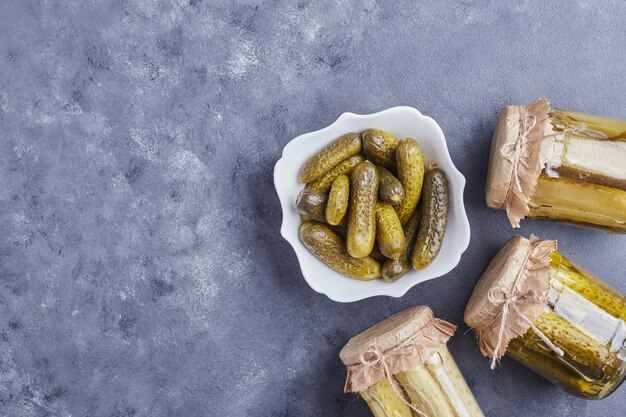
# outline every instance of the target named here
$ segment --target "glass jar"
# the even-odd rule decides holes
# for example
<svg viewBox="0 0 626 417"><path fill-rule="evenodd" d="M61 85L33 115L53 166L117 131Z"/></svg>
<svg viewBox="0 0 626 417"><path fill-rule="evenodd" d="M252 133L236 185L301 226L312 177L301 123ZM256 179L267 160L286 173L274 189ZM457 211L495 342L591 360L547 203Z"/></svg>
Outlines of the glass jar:
<svg viewBox="0 0 626 417"><path fill-rule="evenodd" d="M487 316L478 310L485 307L485 294L491 294L494 302L493 287L510 288L511 277L520 276L529 283L517 282L518 291L510 290L508 300L515 296L520 304L508 304L509 315L502 320L502 302L499 313L494 316L493 311L489 313L507 331L511 320L528 324L509 335L508 340L501 340L507 354L565 390L579 397L590 399L603 399L619 387L626 377L626 299L624 295L565 258L556 249L556 241L550 249L550 241L530 240L517 236L510 240L494 259L476 287L466 310L465 319L469 326L478 329L479 338L485 337L490 342L481 347L497 344L500 326L485 329ZM528 305L530 293L535 293L535 298ZM495 352L487 350L487 355L492 356ZM542 252L539 245L549 249ZM534 311L525 311L528 306Z"/></svg>
<svg viewBox="0 0 626 417"><path fill-rule="evenodd" d="M525 217L555 220L600 228L615 232L626 233L626 121L551 108L546 99L539 99L526 107L506 106L501 112L493 138L486 194L488 206L494 208L505 208L513 227L519 226L519 220Z"/></svg>
<svg viewBox="0 0 626 417"><path fill-rule="evenodd" d="M346 392L358 392L366 402L375 417L408 417L417 416L440 417L475 417L484 416L471 391L446 346L446 342L455 330L455 326L433 317L432 310L424 305L403 311L387 319L350 340L339 355L348 368L348 376L346 384Z"/></svg>

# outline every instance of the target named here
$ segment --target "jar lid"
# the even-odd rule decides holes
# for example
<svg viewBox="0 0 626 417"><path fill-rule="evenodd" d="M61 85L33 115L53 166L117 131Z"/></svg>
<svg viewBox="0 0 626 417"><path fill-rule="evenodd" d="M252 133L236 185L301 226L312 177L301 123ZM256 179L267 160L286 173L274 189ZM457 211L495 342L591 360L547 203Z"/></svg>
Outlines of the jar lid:
<svg viewBox="0 0 626 417"><path fill-rule="evenodd" d="M509 220L513 227L519 227L519 221L527 215L529 211L528 204L529 198L536 185L539 176L553 152L554 132L548 115L550 108L547 99L541 98L526 106L505 106L500 113L492 141L489 166L486 185L486 199L488 207L498 209L506 209Z"/></svg>
<svg viewBox="0 0 626 417"><path fill-rule="evenodd" d="M513 236L503 247L493 259L475 287L465 310L464 321L475 330L481 351L484 355L492 358L492 365L503 356L510 341L528 331L541 313L546 303L546 294L550 286L550 264L552 251L556 250L557 242L553 240L541 240L533 235L529 240L521 236Z"/></svg>
<svg viewBox="0 0 626 417"><path fill-rule="evenodd" d="M454 325L434 317L432 310L427 306L417 306L400 312L393 315L349 340L340 353L340 358L348 370L345 392L357 392L365 389L382 379L394 374L411 369L425 362L428 357L442 345L445 345L456 329Z"/></svg>

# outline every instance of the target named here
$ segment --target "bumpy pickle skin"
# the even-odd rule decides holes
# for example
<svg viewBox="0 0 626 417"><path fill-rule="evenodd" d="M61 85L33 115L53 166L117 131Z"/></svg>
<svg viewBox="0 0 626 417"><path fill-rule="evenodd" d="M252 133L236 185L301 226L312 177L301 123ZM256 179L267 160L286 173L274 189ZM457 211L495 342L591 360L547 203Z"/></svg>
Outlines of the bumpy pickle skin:
<svg viewBox="0 0 626 417"><path fill-rule="evenodd" d="M594 339L583 332L578 328L554 312L543 312L534 324L548 339L552 341L565 352L565 355L572 358L582 367L587 368L592 372L597 374L592 377L599 378L605 363L611 359L611 353L606 346L601 345Z"/></svg>
<svg viewBox="0 0 626 417"><path fill-rule="evenodd" d="M357 165L365 160L364 156L360 154L357 154L343 161L316 180L307 184L305 188L313 189L322 193L328 193L331 188L332 184L337 177L341 175L350 175L351 172Z"/></svg>
<svg viewBox="0 0 626 417"><path fill-rule="evenodd" d="M347 133L319 151L305 162L298 175L298 182L308 183L316 180L343 161L350 157L359 153L362 147L360 135L357 133Z"/></svg>
<svg viewBox="0 0 626 417"><path fill-rule="evenodd" d="M396 138L386 132L379 129L368 129L362 132L363 153L368 157L368 159L377 165L385 167L391 170L396 170L396 162L395 153L398 142Z"/></svg>
<svg viewBox="0 0 626 417"><path fill-rule="evenodd" d="M582 398L600 399L609 395L622 383L626 376L626 366L618 350L621 345L612 345L613 327L626 316L626 301L624 295L594 277L554 251L551 256L551 290L547 293L550 301L552 291L557 295L534 324L542 333L564 352L563 356L556 355L531 329L525 334L511 341L507 349L509 355L567 391ZM557 313L558 311L582 323L597 323L587 330L571 322ZM589 321L593 316L598 317Z"/></svg>
<svg viewBox="0 0 626 417"><path fill-rule="evenodd" d="M326 208L328 199L326 195L311 189L305 188L297 196L295 204L296 209L301 215L308 219L322 222L326 222Z"/></svg>
<svg viewBox="0 0 626 417"><path fill-rule="evenodd" d="M563 348L565 354L561 357L554 352L530 329L526 334L512 340L507 349L507 354L556 385L576 396L588 399L601 399L611 394L623 382L624 376L623 363L613 355L609 355L603 370L588 367L567 351L568 347ZM595 355L586 351L584 356L588 359ZM552 341L560 347L560 339ZM558 320L553 317L552 322ZM563 323L569 323L563 319ZM575 351L581 351L578 347Z"/></svg>
<svg viewBox="0 0 626 417"><path fill-rule="evenodd" d="M412 264L415 269L424 269L434 261L438 255L442 247L447 224L449 201L449 188L447 179L444 173L439 168L434 168L427 172L424 179L424 189L422 201L422 208L423 212L416 242L412 253L411 260Z"/></svg>
<svg viewBox="0 0 626 417"><path fill-rule="evenodd" d="M366 161L355 167L351 174L350 201L348 211L347 248L349 254L355 258L359 258L367 256L371 253L375 242L376 234L376 227L375 214L379 182L376 167L371 163Z"/></svg>
<svg viewBox="0 0 626 417"><path fill-rule="evenodd" d="M515 359L519 362L544 378L568 392L576 396L587 399L600 399L606 396L601 394L605 388L604 384L586 378L582 376L576 371L555 357L555 354L547 350L540 340L530 338L534 337L528 333L511 341L507 349L507 354Z"/></svg>
<svg viewBox="0 0 626 417"><path fill-rule="evenodd" d="M411 268L411 255L417 236L422 213L421 205L420 203L411 218L403 228L405 236L405 244L401 254L397 260L389 259L384 261L382 272L384 281L394 281L400 278L408 272Z"/></svg>
<svg viewBox="0 0 626 417"><path fill-rule="evenodd" d="M404 198L395 208L402 225L406 224L411 217L416 208L421 196L425 170L423 153L419 144L414 139L406 138L399 141L396 151L396 156L398 176L404 191Z"/></svg>
<svg viewBox="0 0 626 417"><path fill-rule="evenodd" d="M343 219L348 207L349 197L349 185L350 181L347 175L342 175L337 177L333 183L329 194L325 212L327 221L331 225L338 225Z"/></svg>
<svg viewBox="0 0 626 417"><path fill-rule="evenodd" d="M404 197L404 191L401 182L387 169L377 165L379 176L379 197L384 202L395 206L401 203Z"/></svg>
<svg viewBox="0 0 626 417"><path fill-rule="evenodd" d="M443 417L458 416L454 412L445 395L438 383L424 365L420 365L411 370L398 373L396 377L406 392L413 406L429 417Z"/></svg>
<svg viewBox="0 0 626 417"><path fill-rule="evenodd" d="M626 191L616 189L569 178L551 178L545 174L540 174L537 184L531 196L529 206L530 210L529 217L557 220L571 223L605 228L607 230L620 233L626 233Z"/></svg>
<svg viewBox="0 0 626 417"><path fill-rule="evenodd" d="M391 205L383 203L379 203L376 208L376 226L377 242L381 252L385 257L396 260L399 259L405 245L405 238L401 223L395 211Z"/></svg>
<svg viewBox="0 0 626 417"><path fill-rule="evenodd" d="M411 400L412 405L430 417L485 417L447 348L443 346L437 351L432 353L425 363L409 371L396 374L398 380Z"/></svg>
<svg viewBox="0 0 626 417"><path fill-rule="evenodd" d="M344 240L336 234L327 226L321 223L313 222L308 222L301 225L299 231L300 240L311 253L328 266L341 274L351 278L362 280L371 280L381 277L381 267L379 263L370 257L354 258L348 254Z"/></svg>
<svg viewBox="0 0 626 417"><path fill-rule="evenodd" d="M556 279L564 285L570 288L591 302L595 304L613 316L626 321L626 298L623 294L611 287L588 272L562 256L558 251L554 251L551 255L551 264L552 278Z"/></svg>
<svg viewBox="0 0 626 417"><path fill-rule="evenodd" d="M604 137L608 139L626 139L626 121L617 119L558 109L550 109L549 115L553 127L558 133L567 130L573 130L594 137Z"/></svg>
<svg viewBox="0 0 626 417"><path fill-rule="evenodd" d="M402 389L394 379L391 379L391 383L386 378L377 382L360 393L361 397L366 401L374 417L414 417L410 408L396 393L402 394ZM394 388L390 385L394 383Z"/></svg>

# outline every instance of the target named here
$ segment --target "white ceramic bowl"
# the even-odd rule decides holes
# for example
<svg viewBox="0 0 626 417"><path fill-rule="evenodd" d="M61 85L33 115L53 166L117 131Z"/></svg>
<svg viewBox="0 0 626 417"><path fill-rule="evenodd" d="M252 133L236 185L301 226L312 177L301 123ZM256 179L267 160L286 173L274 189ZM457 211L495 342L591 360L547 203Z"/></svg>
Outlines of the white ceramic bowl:
<svg viewBox="0 0 626 417"><path fill-rule="evenodd" d="M443 133L437 123L431 118L423 115L417 110L410 107L400 106L369 115L359 115L351 113L344 113L331 125L320 130L301 135L289 142L283 150L281 159L276 163L274 171L274 182L282 207L283 218L281 234L294 248L304 277L312 289L338 302L351 302L374 296L383 295L397 297L404 295L414 285L446 274L456 266L469 243L470 229L463 201L465 179L452 163ZM398 138L411 137L417 140L422 148L426 163L436 163L446 174L449 181L451 201L448 220L448 224L440 254L432 264L423 270L412 270L395 282L387 282L381 279L369 281L361 281L343 276L324 264L310 253L299 240L298 231L302 221L294 206L297 194L305 186L297 181L297 175L300 168L309 157L345 133L362 131L369 128L383 129Z"/></svg>

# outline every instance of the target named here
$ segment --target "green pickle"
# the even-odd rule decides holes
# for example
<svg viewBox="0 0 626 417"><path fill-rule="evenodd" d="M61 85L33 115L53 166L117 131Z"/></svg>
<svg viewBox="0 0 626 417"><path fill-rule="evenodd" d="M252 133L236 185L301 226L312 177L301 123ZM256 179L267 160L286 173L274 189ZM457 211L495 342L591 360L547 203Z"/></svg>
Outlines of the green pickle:
<svg viewBox="0 0 626 417"><path fill-rule="evenodd" d="M411 218L403 228L405 236L405 244L400 255L397 260L392 259L388 259L384 261L382 272L383 279L387 281L395 281L407 273L411 268L411 255L418 234L420 222L422 214L421 205L419 205Z"/></svg>
<svg viewBox="0 0 626 417"><path fill-rule="evenodd" d="M447 225L448 212L449 206L449 187L447 179L443 171L437 168L433 168L428 171L424 178L424 186L422 204L422 208L423 212L415 245L412 252L411 259L412 264L415 269L424 269L434 261L438 255L441 249Z"/></svg>
<svg viewBox="0 0 626 417"><path fill-rule="evenodd" d="M375 215L379 181L376 167L371 163L366 161L354 168L351 174L350 201L348 211L347 244L347 249L351 256L358 258L368 256L372 251L375 242L376 234L376 220Z"/></svg>
<svg viewBox="0 0 626 417"><path fill-rule="evenodd" d="M529 217L557 220L576 224L600 227L616 232L626 233L626 191L568 178L551 178L545 174L541 174L531 197Z"/></svg>
<svg viewBox="0 0 626 417"><path fill-rule="evenodd" d="M344 240L327 226L321 223L313 222L308 222L301 225L299 231L299 238L306 248L315 256L328 266L340 273L348 277L363 280L371 280L381 277L381 266L377 261L368 256L357 259L349 255L346 249L346 245Z"/></svg>
<svg viewBox="0 0 626 417"><path fill-rule="evenodd" d="M407 403L428 417L480 417L484 416L470 389L447 348L443 346L433 352L423 365L419 365L410 370L397 373L390 378L381 380L360 393L375 417L407 417L420 416L417 412L411 410Z"/></svg>
<svg viewBox="0 0 626 417"><path fill-rule="evenodd" d="M404 190L404 197L400 203L394 207L402 224L406 224L413 214L416 208L421 196L425 170L423 153L419 144L414 139L406 138L399 141L396 151L396 157L398 173L398 177Z"/></svg>
<svg viewBox="0 0 626 417"><path fill-rule="evenodd" d="M529 217L557 220L577 224L602 228L615 232L626 233L626 162L626 121L581 113L550 108L549 116L554 132L554 142L553 151L535 189L530 196Z"/></svg>
<svg viewBox="0 0 626 417"><path fill-rule="evenodd" d="M359 133L348 133L331 143L307 160L298 173L298 182L308 183L316 180L332 169L343 161L354 155L358 154L361 150L361 139Z"/></svg>
<svg viewBox="0 0 626 417"><path fill-rule="evenodd" d="M338 225L343 219L348 207L349 191L349 185L350 181L347 175L341 175L336 178L331 188L325 212L327 221L331 225Z"/></svg>
<svg viewBox="0 0 626 417"><path fill-rule="evenodd" d="M362 154L357 154L343 161L330 170L323 174L321 177L314 181L307 184L305 188L313 189L322 193L328 193L332 186L332 185L336 178L342 175L350 175L352 169L365 160Z"/></svg>
<svg viewBox="0 0 626 417"><path fill-rule="evenodd" d="M325 194L319 192L308 188L301 190L296 199L295 206L296 209L300 214L303 221L308 221L313 220L322 222L326 222L326 210L328 198Z"/></svg>
<svg viewBox="0 0 626 417"><path fill-rule="evenodd" d="M379 203L376 208L376 226L377 242L381 252L385 257L396 260L400 257L405 247L405 237L403 229L399 219L395 211L391 205L383 203Z"/></svg>
<svg viewBox="0 0 626 417"><path fill-rule="evenodd" d="M395 153L398 142L396 138L386 132L379 129L368 129L362 132L362 143L363 151L370 161L377 165L385 167L391 170L396 170L396 158Z"/></svg>
<svg viewBox="0 0 626 417"><path fill-rule="evenodd" d="M383 167L379 166L377 168L379 176L379 197L384 202L394 206L400 204L404 197L404 191L401 183L390 171Z"/></svg>
<svg viewBox="0 0 626 417"><path fill-rule="evenodd" d="M551 261L551 286L547 296L548 304L533 325L540 331L556 346L563 351L562 357L555 352L531 329L523 335L512 340L507 349L507 354L572 394L589 399L602 399L609 395L622 383L626 375L626 297L617 291L563 257L558 251L553 251Z"/></svg>

